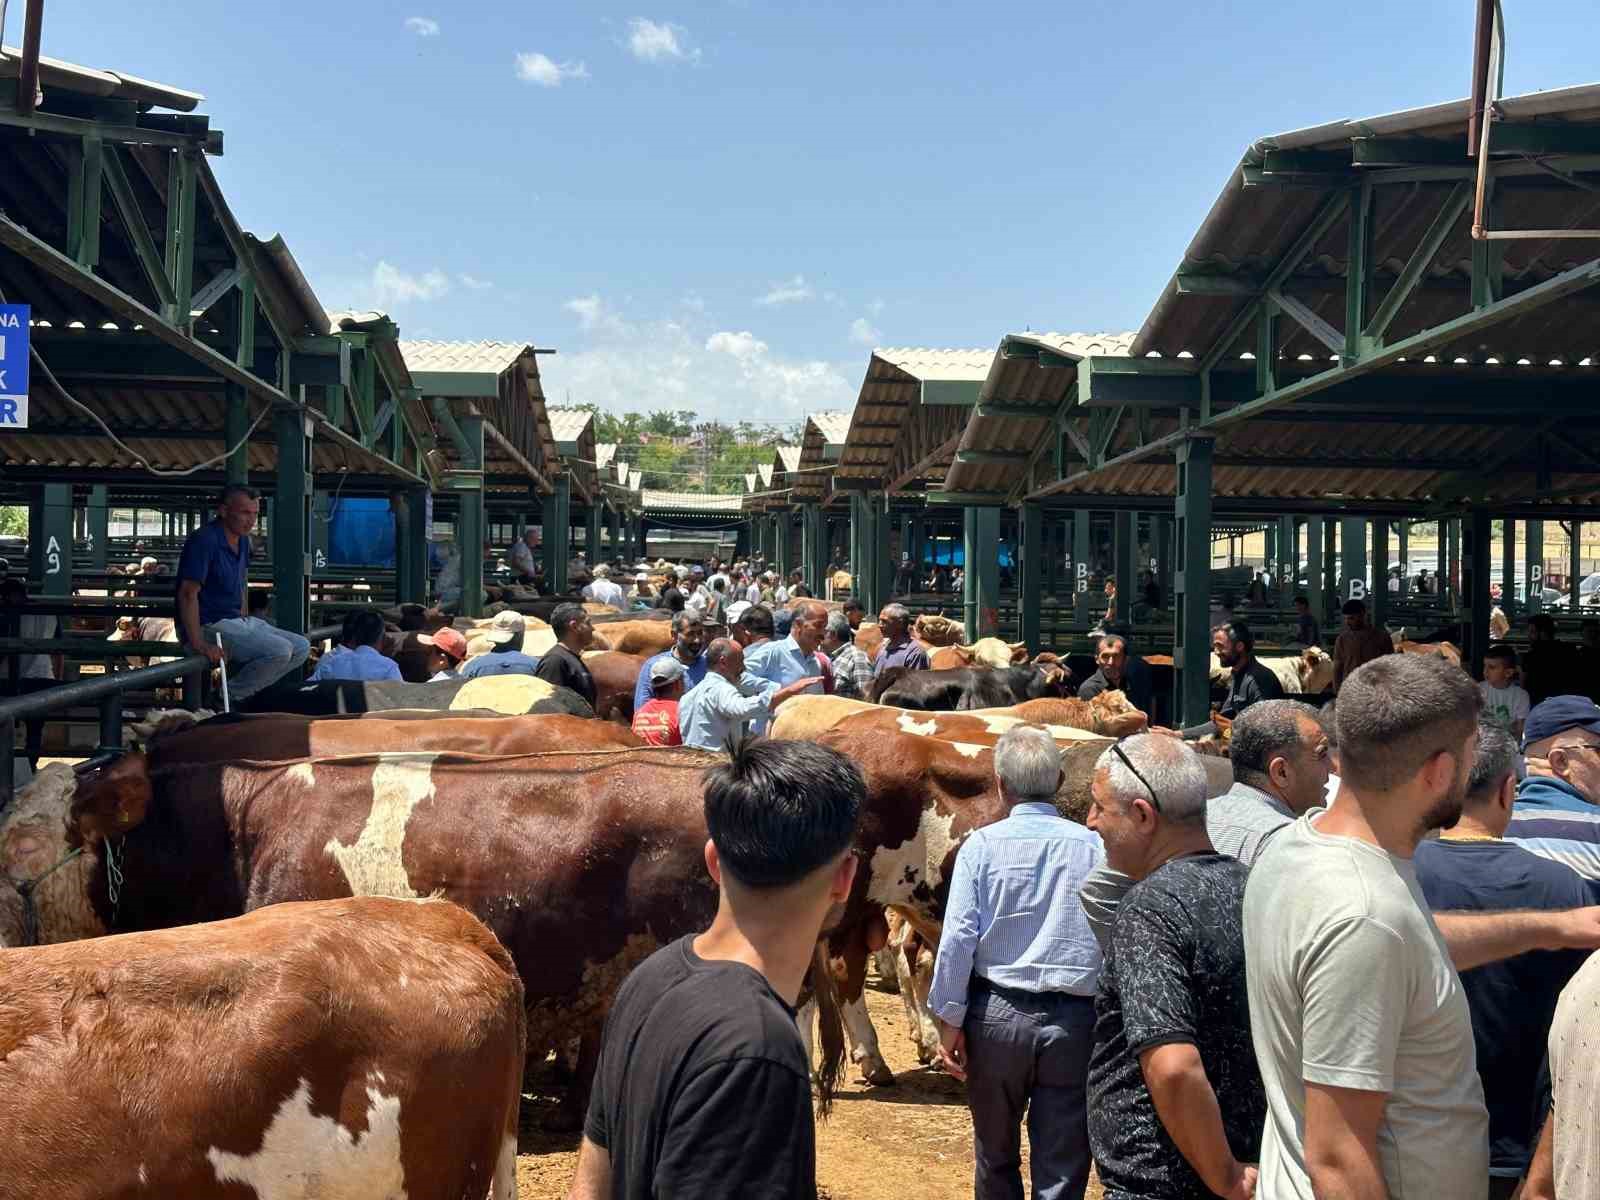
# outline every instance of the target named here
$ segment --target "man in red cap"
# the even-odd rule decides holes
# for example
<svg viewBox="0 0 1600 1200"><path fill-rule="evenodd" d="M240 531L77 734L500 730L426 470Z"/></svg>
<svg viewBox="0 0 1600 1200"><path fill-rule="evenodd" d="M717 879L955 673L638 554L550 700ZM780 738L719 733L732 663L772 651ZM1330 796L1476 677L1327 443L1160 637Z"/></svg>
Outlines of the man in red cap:
<svg viewBox="0 0 1600 1200"><path fill-rule="evenodd" d="M431 635L420 634L417 641L430 649L427 665L430 682L459 678L459 667L467 653L467 643L463 634L451 627L443 627Z"/></svg>

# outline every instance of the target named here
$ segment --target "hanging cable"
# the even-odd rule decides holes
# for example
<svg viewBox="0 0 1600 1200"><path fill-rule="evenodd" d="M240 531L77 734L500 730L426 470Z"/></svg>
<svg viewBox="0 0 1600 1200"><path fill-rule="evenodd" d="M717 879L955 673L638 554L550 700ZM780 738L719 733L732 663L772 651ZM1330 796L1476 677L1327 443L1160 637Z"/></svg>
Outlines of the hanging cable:
<svg viewBox="0 0 1600 1200"><path fill-rule="evenodd" d="M130 457L138 466L154 476L166 478L186 477L226 461L246 445L255 431L270 412L270 406L264 406L238 442L220 454L187 468L179 469L165 469L152 466L148 461L119 438L94 410L69 393L50 368L30 339L30 355L61 399L87 416L102 429L114 446ZM10 303L4 292L0 289L0 304Z"/></svg>

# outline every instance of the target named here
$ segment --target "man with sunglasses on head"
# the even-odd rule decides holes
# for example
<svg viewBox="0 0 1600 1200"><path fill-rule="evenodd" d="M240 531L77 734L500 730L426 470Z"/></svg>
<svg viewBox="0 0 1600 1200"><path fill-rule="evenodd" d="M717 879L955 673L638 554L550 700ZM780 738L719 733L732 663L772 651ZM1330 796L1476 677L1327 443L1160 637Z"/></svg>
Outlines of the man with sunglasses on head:
<svg viewBox="0 0 1600 1200"><path fill-rule="evenodd" d="M1245 969L1243 906L1248 867L1215 851L1206 832L1206 772L1193 751L1174 738L1147 733L1114 745L1101 756L1092 779L1088 826L1102 836L1108 866L1133 880L1108 939L1095 1002L1095 1038L1089 1073L1089 1137L1106 1200L1184 1200L1212 1196L1251 1200L1267 1104L1252 1045Z"/></svg>

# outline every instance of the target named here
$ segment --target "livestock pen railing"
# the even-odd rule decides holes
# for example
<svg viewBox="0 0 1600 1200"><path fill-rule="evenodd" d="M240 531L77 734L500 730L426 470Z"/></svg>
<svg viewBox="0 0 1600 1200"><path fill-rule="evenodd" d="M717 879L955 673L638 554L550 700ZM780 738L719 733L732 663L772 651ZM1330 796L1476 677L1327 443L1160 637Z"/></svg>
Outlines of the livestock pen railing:
<svg viewBox="0 0 1600 1200"><path fill-rule="evenodd" d="M0 638L0 656L10 660L6 673L14 690L31 682L16 680L16 660L23 654L90 654L105 658L147 656L178 651L183 654L172 661L133 670L111 671L98 677L65 683L38 681L42 686L0 700L0 814L12 803L15 773L17 725L92 707L97 711L98 737L94 757L117 753L122 749L125 701L130 694L150 695L156 689L180 682L183 706L194 710L202 706L204 684L212 665L204 655L183 653L186 648L172 643L108 642L79 638L50 639ZM313 643L327 640L340 632L340 625L328 625L309 630L308 637Z"/></svg>

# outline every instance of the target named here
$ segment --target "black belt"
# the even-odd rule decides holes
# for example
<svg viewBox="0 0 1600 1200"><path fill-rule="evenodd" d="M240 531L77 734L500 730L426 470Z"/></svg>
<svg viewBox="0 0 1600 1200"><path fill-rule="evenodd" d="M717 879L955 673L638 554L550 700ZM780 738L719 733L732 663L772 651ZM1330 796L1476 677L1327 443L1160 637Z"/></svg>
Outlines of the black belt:
<svg viewBox="0 0 1600 1200"><path fill-rule="evenodd" d="M986 990L998 995L1012 1003L1027 1005L1065 1001L1093 1002L1092 996L1066 991L1032 991L998 984L980 975L973 975L972 980L973 988Z"/></svg>

